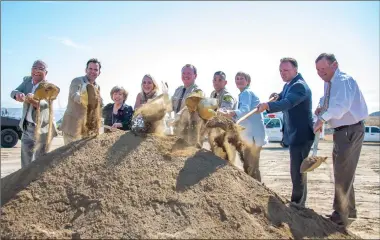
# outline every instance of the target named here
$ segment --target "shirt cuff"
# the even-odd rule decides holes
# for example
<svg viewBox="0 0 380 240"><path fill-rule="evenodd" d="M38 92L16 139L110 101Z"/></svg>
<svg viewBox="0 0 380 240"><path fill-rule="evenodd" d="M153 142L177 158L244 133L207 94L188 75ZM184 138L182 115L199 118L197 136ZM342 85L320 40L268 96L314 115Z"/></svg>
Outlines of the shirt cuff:
<svg viewBox="0 0 380 240"><path fill-rule="evenodd" d="M326 111L326 112L323 113L320 117L323 122L325 122L329 121L332 117L332 115Z"/></svg>

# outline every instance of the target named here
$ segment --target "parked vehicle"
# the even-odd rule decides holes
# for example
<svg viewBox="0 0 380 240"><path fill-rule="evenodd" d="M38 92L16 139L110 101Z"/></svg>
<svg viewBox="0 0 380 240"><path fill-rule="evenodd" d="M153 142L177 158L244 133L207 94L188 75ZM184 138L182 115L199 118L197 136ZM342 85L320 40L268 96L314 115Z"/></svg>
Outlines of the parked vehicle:
<svg viewBox="0 0 380 240"><path fill-rule="evenodd" d="M283 141L283 131L284 127L282 117L282 115L271 114L267 114L265 118L264 119L264 124L267 137L268 135L268 140L271 142L280 142L281 147L287 148L288 146Z"/></svg>
<svg viewBox="0 0 380 240"><path fill-rule="evenodd" d="M380 128L376 126L366 126L365 129L364 141L367 142L380 142Z"/></svg>
<svg viewBox="0 0 380 240"><path fill-rule="evenodd" d="M22 135L22 131L19 126L20 119L8 116L1 116L1 147L7 148L11 148L15 146Z"/></svg>
<svg viewBox="0 0 380 240"><path fill-rule="evenodd" d="M266 133L270 142L279 142L282 147L286 148L289 146L288 145L284 143L283 138L284 125L283 121L283 117L282 113L273 113L271 114L266 114L264 117L264 124ZM325 129L325 125L323 125L322 131L320 135L320 139L324 139ZM315 115L314 121L317 121L316 117Z"/></svg>

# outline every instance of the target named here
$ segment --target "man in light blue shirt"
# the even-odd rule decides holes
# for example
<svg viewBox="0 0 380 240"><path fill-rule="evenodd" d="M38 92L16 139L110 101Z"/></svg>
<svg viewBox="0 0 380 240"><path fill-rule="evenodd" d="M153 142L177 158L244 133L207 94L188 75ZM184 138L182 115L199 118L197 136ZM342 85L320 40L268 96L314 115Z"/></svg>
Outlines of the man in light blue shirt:
<svg viewBox="0 0 380 240"><path fill-rule="evenodd" d="M334 130L334 138L333 159L335 186L335 193L333 206L334 210L330 217L331 220L340 225L347 225L348 217L356 218L355 198L353 185L355 173L358 162L365 133L363 120L368 117L368 111L366 103L356 81L350 76L340 71L337 60L333 54L321 53L315 61L318 74L325 82L325 95L322 97L319 105L315 112L318 117L317 121L314 125L314 132L320 131L324 122L327 122Z"/></svg>

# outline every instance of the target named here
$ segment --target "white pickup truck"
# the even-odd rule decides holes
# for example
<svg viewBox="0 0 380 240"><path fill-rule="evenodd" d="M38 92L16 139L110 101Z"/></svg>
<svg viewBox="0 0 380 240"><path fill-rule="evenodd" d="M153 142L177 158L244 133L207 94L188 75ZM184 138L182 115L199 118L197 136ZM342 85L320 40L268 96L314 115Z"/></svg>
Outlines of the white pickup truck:
<svg viewBox="0 0 380 240"><path fill-rule="evenodd" d="M365 129L364 141L367 142L380 142L380 128L376 126L366 126Z"/></svg>
<svg viewBox="0 0 380 240"><path fill-rule="evenodd" d="M270 114L267 114L264 118L264 123L266 134L268 137L269 142L280 142L281 146L284 147L288 147L283 141L283 118L282 113L274 113ZM320 135L320 139L324 139L325 129L325 124L322 129L322 131ZM316 118L313 120L316 121Z"/></svg>

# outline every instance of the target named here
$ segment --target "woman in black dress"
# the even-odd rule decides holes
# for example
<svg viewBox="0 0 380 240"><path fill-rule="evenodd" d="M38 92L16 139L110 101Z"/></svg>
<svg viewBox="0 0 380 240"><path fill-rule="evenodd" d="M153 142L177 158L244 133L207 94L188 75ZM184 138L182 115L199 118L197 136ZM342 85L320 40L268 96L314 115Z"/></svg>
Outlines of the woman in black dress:
<svg viewBox="0 0 380 240"><path fill-rule="evenodd" d="M128 96L128 92L124 88L119 86L114 86L110 93L111 97L114 102L106 105L103 109L102 113L104 120L104 125L111 127L111 130L107 129L103 130L106 132L112 131L117 129L126 130L130 130L130 125L133 114L133 108L125 103Z"/></svg>

